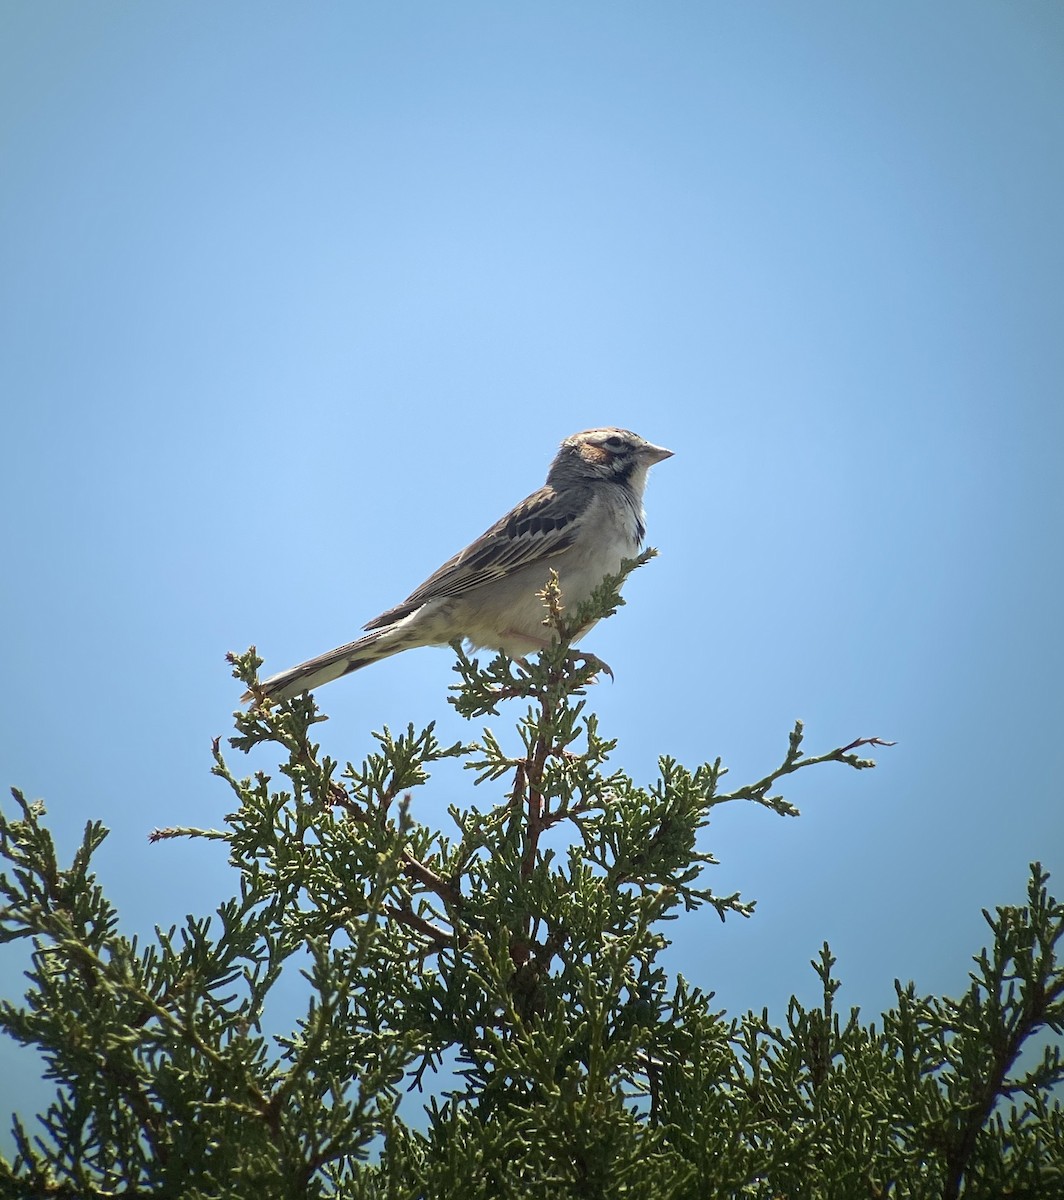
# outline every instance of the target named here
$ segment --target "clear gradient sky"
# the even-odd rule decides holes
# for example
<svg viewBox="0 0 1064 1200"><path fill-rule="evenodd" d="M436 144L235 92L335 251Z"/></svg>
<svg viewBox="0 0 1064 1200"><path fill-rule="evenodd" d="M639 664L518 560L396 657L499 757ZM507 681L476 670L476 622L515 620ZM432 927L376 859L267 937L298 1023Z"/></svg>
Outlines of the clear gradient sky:
<svg viewBox="0 0 1064 1200"><path fill-rule="evenodd" d="M1041 859L1064 892L1061 601L1064 487L1064 5L1053 2L756 3L34 4L0 5L0 381L2 470L0 781L42 798L67 859L91 817L114 830L96 866L130 933L210 911L237 888L219 845L146 842L159 824L220 825L232 795L209 774L211 736L226 733L239 693L222 656L255 642L271 672L344 641L540 483L558 440L591 424L625 425L677 452L651 474L648 530L662 556L630 581L627 606L587 642L617 673L591 697L619 747L613 763L649 783L660 752L692 765L721 755L742 784L778 763L795 717L806 720L810 753L868 734L898 740L872 774L827 767L797 776L787 793L804 815L786 822L761 809L719 809L702 843L722 860L707 882L759 901L754 918L720 924L708 910L675 923L668 961L735 1013L817 993L808 961L826 938L839 957L840 1001L874 1015L891 1002L896 976L926 992L959 994L986 933L980 907L1022 901L1029 860ZM362 758L372 729L438 720L445 737L472 736L445 703L450 652L419 650L323 690L325 749L342 760ZM0 1043L0 1120L48 1095L27 1052ZM447 775L416 798L425 819L442 821L468 780ZM2 992L15 994L23 959L5 950Z"/></svg>

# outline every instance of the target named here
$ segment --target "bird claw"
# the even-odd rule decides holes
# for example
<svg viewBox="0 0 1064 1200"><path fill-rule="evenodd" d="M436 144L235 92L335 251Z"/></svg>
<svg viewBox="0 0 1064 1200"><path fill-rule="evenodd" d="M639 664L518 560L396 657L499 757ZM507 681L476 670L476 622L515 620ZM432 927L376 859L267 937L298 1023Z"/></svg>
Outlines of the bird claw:
<svg viewBox="0 0 1064 1200"><path fill-rule="evenodd" d="M611 680L615 682L615 677L612 668L605 662L593 654L577 653L571 656L573 662L582 664L585 668L589 668L596 674L600 672L608 675Z"/></svg>

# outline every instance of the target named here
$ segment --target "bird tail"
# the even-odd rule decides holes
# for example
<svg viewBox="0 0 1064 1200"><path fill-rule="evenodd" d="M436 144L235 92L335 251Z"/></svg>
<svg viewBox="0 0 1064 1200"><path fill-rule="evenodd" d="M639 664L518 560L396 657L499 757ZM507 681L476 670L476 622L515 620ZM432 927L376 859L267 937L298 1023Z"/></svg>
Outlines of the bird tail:
<svg viewBox="0 0 1064 1200"><path fill-rule="evenodd" d="M287 700L398 652L409 647L409 642L395 638L393 628L385 628L371 633L353 642L325 653L266 679L259 686L260 691L274 701ZM242 698L245 702L255 697L249 691Z"/></svg>

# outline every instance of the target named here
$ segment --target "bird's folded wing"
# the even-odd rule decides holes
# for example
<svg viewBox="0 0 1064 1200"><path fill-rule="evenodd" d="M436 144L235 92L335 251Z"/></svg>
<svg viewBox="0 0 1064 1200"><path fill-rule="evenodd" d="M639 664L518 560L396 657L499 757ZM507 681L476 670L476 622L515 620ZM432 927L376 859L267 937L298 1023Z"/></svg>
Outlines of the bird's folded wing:
<svg viewBox="0 0 1064 1200"><path fill-rule="evenodd" d="M588 489L567 489L563 496L548 485L530 496L468 547L444 564L402 603L378 616L363 627L369 631L402 619L432 598L460 596L530 565L561 555L572 545L579 520L586 510L590 497Z"/></svg>

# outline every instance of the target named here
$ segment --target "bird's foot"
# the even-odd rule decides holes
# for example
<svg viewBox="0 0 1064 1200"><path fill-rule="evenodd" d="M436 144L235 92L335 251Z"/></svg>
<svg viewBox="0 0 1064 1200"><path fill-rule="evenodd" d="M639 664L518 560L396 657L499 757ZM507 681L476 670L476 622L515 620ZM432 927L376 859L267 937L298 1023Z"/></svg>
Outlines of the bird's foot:
<svg viewBox="0 0 1064 1200"><path fill-rule="evenodd" d="M608 664L595 655L577 652L570 655L570 660L575 665L579 664L593 672L593 676L602 673L608 675L611 681L615 681L614 672ZM593 677L588 682L594 682Z"/></svg>

